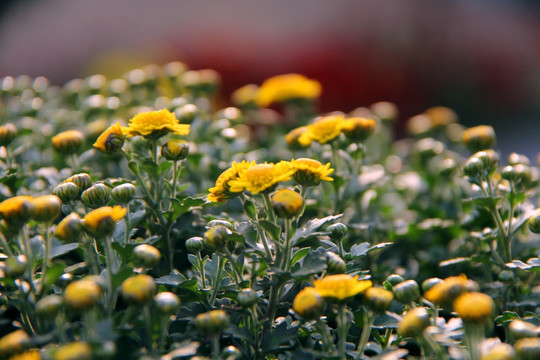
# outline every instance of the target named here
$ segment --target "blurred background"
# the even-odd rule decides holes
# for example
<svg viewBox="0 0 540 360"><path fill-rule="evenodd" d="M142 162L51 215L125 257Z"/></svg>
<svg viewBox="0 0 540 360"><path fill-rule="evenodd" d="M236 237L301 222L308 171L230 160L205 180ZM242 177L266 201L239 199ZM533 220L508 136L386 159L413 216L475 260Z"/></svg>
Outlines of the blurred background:
<svg viewBox="0 0 540 360"><path fill-rule="evenodd" d="M540 135L540 1L530 0L393 0L379 1L355 0L280 0L264 1L242 0L215 1L205 0L90 0L1 0L0 5L0 76L15 75L46 76L53 84L61 85L73 78L101 73L110 78L119 77L128 70L151 63L162 64L179 59L193 69L212 68L224 77L220 96L226 101L232 91L248 83L260 84L265 78L282 73L297 72L320 81L324 88L319 107L320 111L347 111L379 101L393 101L400 108L400 122L396 126L396 134L402 135L404 121L432 106L447 106L455 110L465 126L492 124L495 128L503 157L513 150L536 159Z"/></svg>

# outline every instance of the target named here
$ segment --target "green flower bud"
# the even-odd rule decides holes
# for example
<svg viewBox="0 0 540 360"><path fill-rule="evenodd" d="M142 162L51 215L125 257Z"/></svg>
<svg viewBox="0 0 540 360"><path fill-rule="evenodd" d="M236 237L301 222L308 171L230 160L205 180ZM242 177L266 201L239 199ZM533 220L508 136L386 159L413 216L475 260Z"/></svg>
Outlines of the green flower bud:
<svg viewBox="0 0 540 360"><path fill-rule="evenodd" d="M123 296L126 301L133 304L138 305L142 305L146 303L153 298L154 294L156 290L156 284L154 280L151 276L144 274L139 274L141 275L136 275L127 279L122 283L121 290Z"/></svg>
<svg viewBox="0 0 540 360"><path fill-rule="evenodd" d="M193 254L198 253L203 249L204 245L204 239L201 237L193 237L187 240L186 239L185 245L188 252L193 253Z"/></svg>
<svg viewBox="0 0 540 360"><path fill-rule="evenodd" d="M463 173L467 176L471 178L475 178L481 175L483 171L484 165L482 161L476 157L472 156L474 157L469 158L464 165L463 169Z"/></svg>
<svg viewBox="0 0 540 360"><path fill-rule="evenodd" d="M203 334L207 334L213 336L220 334L229 324L230 320L228 314L223 310L212 310L212 311L200 314L196 316L195 320L195 324L198 330Z"/></svg>
<svg viewBox="0 0 540 360"><path fill-rule="evenodd" d="M214 251L223 249L226 244L227 239L232 233L227 227L220 225L211 228L205 232L204 237L204 245L210 250Z"/></svg>
<svg viewBox="0 0 540 360"><path fill-rule="evenodd" d="M148 268L155 266L158 264L161 258L161 254L159 250L155 247L151 245L146 244L142 244L135 247L133 252L136 264Z"/></svg>
<svg viewBox="0 0 540 360"><path fill-rule="evenodd" d="M191 124L199 114L199 109L196 105L192 104L186 104L175 109L174 113L176 117L179 121L181 123L187 124Z"/></svg>
<svg viewBox="0 0 540 360"><path fill-rule="evenodd" d="M271 200L272 206L277 216L283 218L292 218L296 216L302 208L304 202L302 196L298 193L292 190L288 189L279 189L276 193L272 195Z"/></svg>
<svg viewBox="0 0 540 360"><path fill-rule="evenodd" d="M64 273L57 279L56 284L57 285L62 288L64 288L68 286L73 280L73 275L69 273Z"/></svg>
<svg viewBox="0 0 540 360"><path fill-rule="evenodd" d="M86 173L81 173L72 176L64 181L67 182L71 182L75 184L79 189L80 193L81 193L90 187L93 183L90 176Z"/></svg>
<svg viewBox="0 0 540 360"><path fill-rule="evenodd" d="M420 297L420 290L417 282L413 280L406 280L394 286L392 290L397 300L404 304L407 304L414 301L418 300Z"/></svg>
<svg viewBox="0 0 540 360"><path fill-rule="evenodd" d="M443 280L439 278L433 277L435 278L429 278L423 281L421 287L422 285L422 288L423 292L427 292L429 290L434 286L437 284L442 282Z"/></svg>
<svg viewBox="0 0 540 360"><path fill-rule="evenodd" d="M54 195L44 195L32 199L26 202L25 205L27 213L34 221L39 222L51 222L57 218L61 211L62 201L58 196Z"/></svg>
<svg viewBox="0 0 540 360"><path fill-rule="evenodd" d="M343 259L338 255L332 252L327 252L326 255L327 272L330 274L341 274L345 273L346 265Z"/></svg>
<svg viewBox="0 0 540 360"><path fill-rule="evenodd" d="M68 203L78 198L80 194L80 189L75 183L71 182L65 182L60 184L54 189L53 189L52 193L60 198L63 203Z"/></svg>
<svg viewBox="0 0 540 360"><path fill-rule="evenodd" d="M10 257L6 259L6 266L4 270L6 275L11 278L15 279L22 275L25 271L27 266L27 257L23 255L19 255L15 257Z"/></svg>
<svg viewBox="0 0 540 360"><path fill-rule="evenodd" d="M530 231L537 234L540 234L540 213L537 213L537 214L530 217L528 221L528 226Z"/></svg>
<svg viewBox="0 0 540 360"><path fill-rule="evenodd" d="M17 135L18 131L16 126L15 125L11 123L7 123L7 124L0 126L0 146L7 146L14 140Z"/></svg>
<svg viewBox="0 0 540 360"><path fill-rule="evenodd" d="M518 175L516 170L514 166L508 165L509 166L505 166L501 171L501 176L502 178L511 182L513 182L518 179Z"/></svg>
<svg viewBox="0 0 540 360"><path fill-rule="evenodd" d="M39 300L36 304L36 311L37 315L42 317L51 319L54 318L63 304L63 300L62 296L58 295L49 295Z"/></svg>
<svg viewBox="0 0 540 360"><path fill-rule="evenodd" d="M102 288L97 282L92 279L82 279L70 283L66 288L64 292L64 301L67 306L75 310L80 311L86 310L91 308L97 304L102 294Z"/></svg>
<svg viewBox="0 0 540 360"><path fill-rule="evenodd" d="M94 184L83 192L81 195L81 199L84 204L90 208L94 208L93 209L101 207L107 204L109 200L110 196L110 190L106 185L102 184Z"/></svg>
<svg viewBox="0 0 540 360"><path fill-rule="evenodd" d="M336 223L327 227L326 231L330 232L330 235L329 235L332 240L338 241L342 239L347 236L348 232L348 227L344 224L340 223Z"/></svg>
<svg viewBox="0 0 540 360"><path fill-rule="evenodd" d="M514 167L516 171L516 178L515 182L521 190L522 189L526 189L530 186L532 178L532 175L530 166L521 164L515 164Z"/></svg>
<svg viewBox="0 0 540 360"><path fill-rule="evenodd" d="M124 183L115 187L111 190L111 195L112 199L120 204L126 204L130 202L134 198L136 191L136 186L132 184L128 183Z"/></svg>
<svg viewBox="0 0 540 360"><path fill-rule="evenodd" d="M442 153L445 148L444 144L432 138L424 138L417 141L414 145L414 151L424 162L431 158Z"/></svg>
<svg viewBox="0 0 540 360"><path fill-rule="evenodd" d="M221 357L225 360L238 360L242 359L242 353L237 347L230 345L223 349L221 353Z"/></svg>
<svg viewBox="0 0 540 360"><path fill-rule="evenodd" d="M533 338L525 338L517 340L514 346L520 360L536 360L540 358L540 338L537 337Z"/></svg>
<svg viewBox="0 0 540 360"><path fill-rule="evenodd" d="M392 292L381 288L375 287L370 287L365 291L364 296L364 300L368 308L376 312L381 313L385 312L390 306L393 300L394 296Z"/></svg>
<svg viewBox="0 0 540 360"><path fill-rule="evenodd" d="M394 286L406 280L400 275L396 274L392 274L387 277L386 281L393 286Z"/></svg>
<svg viewBox="0 0 540 360"><path fill-rule="evenodd" d="M517 319L510 321L509 328L509 333L512 339L516 340L524 338L529 338L538 337L539 333L536 326L532 323Z"/></svg>
<svg viewBox="0 0 540 360"><path fill-rule="evenodd" d="M416 337L420 335L430 324L430 317L426 309L422 307L418 307L412 309L407 312L400 322L398 326L398 334L404 337Z"/></svg>
<svg viewBox="0 0 540 360"><path fill-rule="evenodd" d="M162 315L170 315L176 313L180 305L180 300L177 295L171 292L162 292L158 294L154 297L155 304L158 310Z"/></svg>
<svg viewBox="0 0 540 360"><path fill-rule="evenodd" d="M520 154L514 152L510 154L508 158L508 164L511 165L515 165L520 164L529 166L530 165L530 161L529 159L526 155Z"/></svg>
<svg viewBox="0 0 540 360"><path fill-rule="evenodd" d="M447 158L438 164L437 169L438 171L440 176L447 177L451 175L456 169L456 163L453 159L449 158Z"/></svg>
<svg viewBox="0 0 540 360"><path fill-rule="evenodd" d="M495 132L492 126L486 125L480 125L464 130L462 134L462 138L463 142L468 149L472 152L476 152L478 151L492 148L496 142L496 137Z"/></svg>
<svg viewBox="0 0 540 360"><path fill-rule="evenodd" d="M77 213L73 212L67 216L60 222L56 228L54 233L55 237L65 242L74 242L78 240L79 236L83 229L82 222L80 217Z"/></svg>
<svg viewBox="0 0 540 360"><path fill-rule="evenodd" d="M226 227L232 231L234 231L234 225L230 222L225 220L215 219L217 220L212 220L207 223L206 227L209 228L216 226L221 225Z"/></svg>
<svg viewBox="0 0 540 360"><path fill-rule="evenodd" d="M166 159L170 161L180 161L186 159L189 152L189 143L183 140L173 139L174 140L169 140L166 144L162 146L161 151L161 155Z"/></svg>
<svg viewBox="0 0 540 360"><path fill-rule="evenodd" d="M487 173L490 178L495 172L497 168L499 161L499 155L495 151L491 149L486 149L488 150L481 151L474 154L473 156L481 160L483 164L483 168Z"/></svg>
<svg viewBox="0 0 540 360"><path fill-rule="evenodd" d="M258 302L259 297L256 291L252 289L248 288L244 289L242 289L237 295L237 300L239 305L246 308L250 307L254 305Z"/></svg>

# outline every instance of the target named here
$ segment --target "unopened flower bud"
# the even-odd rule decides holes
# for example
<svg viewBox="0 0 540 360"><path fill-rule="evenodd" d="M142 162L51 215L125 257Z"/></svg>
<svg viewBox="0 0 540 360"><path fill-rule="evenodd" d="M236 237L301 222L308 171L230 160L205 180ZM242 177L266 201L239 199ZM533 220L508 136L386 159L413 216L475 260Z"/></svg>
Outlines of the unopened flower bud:
<svg viewBox="0 0 540 360"><path fill-rule="evenodd" d="M65 217L57 226L54 233L55 237L65 242L74 242L78 240L79 236L83 229L81 219L77 213L73 212Z"/></svg>
<svg viewBox="0 0 540 360"><path fill-rule="evenodd" d="M130 183L125 183L114 187L111 191L111 196L113 200L120 204L124 205L130 202L134 198L136 191L136 186Z"/></svg>
<svg viewBox="0 0 540 360"><path fill-rule="evenodd" d="M513 152L508 157L508 164L511 165L515 165L520 164L529 166L530 165L530 161L528 157L526 155L520 154Z"/></svg>
<svg viewBox="0 0 540 360"><path fill-rule="evenodd" d="M237 300L239 305L243 307L250 307L254 305L258 302L259 297L256 291L252 289L248 288L244 289L242 289L237 295Z"/></svg>
<svg viewBox="0 0 540 360"><path fill-rule="evenodd" d="M85 342L81 342L77 341L78 342L73 342L62 346L57 349L54 360L91 360L92 356L92 350L89 344Z"/></svg>
<svg viewBox="0 0 540 360"><path fill-rule="evenodd" d="M302 207L304 202L302 196L298 193L292 190L288 189L279 189L276 193L272 195L271 200L272 206L275 212L278 217L287 218L293 218L298 214Z"/></svg>
<svg viewBox="0 0 540 360"><path fill-rule="evenodd" d="M154 297L155 304L159 312L164 315L170 315L176 313L180 305L180 300L178 296L171 292L161 292Z"/></svg>
<svg viewBox="0 0 540 360"><path fill-rule="evenodd" d="M36 314L41 317L50 319L54 318L63 304L63 300L62 296L58 295L49 295L40 299L36 304Z"/></svg>
<svg viewBox="0 0 540 360"><path fill-rule="evenodd" d="M536 360L540 358L540 338L535 337L533 338L525 338L517 340L514 345L516 351L520 360Z"/></svg>
<svg viewBox="0 0 540 360"><path fill-rule="evenodd" d="M516 353L514 349L510 344L504 343L499 343L490 348L486 353L482 355L481 360L512 360L516 358Z"/></svg>
<svg viewBox="0 0 540 360"><path fill-rule="evenodd" d="M27 259L25 255L20 255L7 258L5 264L6 266L4 270L6 275L11 278L15 279L22 275L25 271L27 266Z"/></svg>
<svg viewBox="0 0 540 360"><path fill-rule="evenodd" d="M439 175L443 177L447 177L451 175L455 171L457 166L455 161L449 157L438 163L437 169L439 173Z"/></svg>
<svg viewBox="0 0 540 360"><path fill-rule="evenodd" d="M443 143L432 138L424 138L417 141L414 145L414 150L417 155L424 161L434 157L435 156L440 154L444 151L445 147Z"/></svg>
<svg viewBox="0 0 540 360"><path fill-rule="evenodd" d="M358 142L362 142L364 141L375 132L375 121L372 119L360 117L353 117L345 120L342 130L346 137L353 141Z"/></svg>
<svg viewBox="0 0 540 360"><path fill-rule="evenodd" d="M285 136L285 139L288 145L291 149L301 149L309 146L310 145L305 145L299 142L299 139L301 135L307 131L307 127L304 126L293 129Z"/></svg>
<svg viewBox="0 0 540 360"><path fill-rule="evenodd" d="M343 259L338 255L332 252L327 252L326 255L327 272L330 274L341 274L345 273L346 265Z"/></svg>
<svg viewBox="0 0 540 360"><path fill-rule="evenodd" d="M510 270L503 270L499 272L498 277L500 281L505 282L510 282L514 281L515 277L514 273Z"/></svg>
<svg viewBox="0 0 540 360"><path fill-rule="evenodd" d="M156 284L154 279L149 275L143 274L139 274L141 275L136 275L127 279L122 283L121 290L123 296L126 301L133 304L138 305L142 305L146 303L151 299L152 299L156 290Z"/></svg>
<svg viewBox="0 0 540 360"><path fill-rule="evenodd" d="M429 278L423 281L421 286L424 293L428 291L434 286L439 283L443 281L442 279L434 277L435 278Z"/></svg>
<svg viewBox="0 0 540 360"><path fill-rule="evenodd" d="M216 226L221 225L226 227L232 231L234 231L234 227L232 223L228 221L219 219L216 219L209 221L206 226L208 228L210 228Z"/></svg>
<svg viewBox="0 0 540 360"><path fill-rule="evenodd" d="M390 102L382 101L383 102L378 102L371 105L370 108L371 112L376 116L383 122L390 122L394 121L397 117L399 112L398 107L394 103Z"/></svg>
<svg viewBox="0 0 540 360"><path fill-rule="evenodd" d="M400 283L406 280L400 275L398 274L392 274L388 276L386 280L390 285L395 286Z"/></svg>
<svg viewBox="0 0 540 360"><path fill-rule="evenodd" d="M95 148L106 153L110 153L115 152L119 150L123 147L125 140L120 123L117 123L112 125L101 134L93 145Z"/></svg>
<svg viewBox="0 0 540 360"><path fill-rule="evenodd" d="M540 213L537 213L537 214L530 217L528 221L528 226L530 231L537 234L540 234Z"/></svg>
<svg viewBox="0 0 540 360"><path fill-rule="evenodd" d="M57 279L56 284L57 285L61 288L64 288L68 286L73 280L73 275L70 273L64 273Z"/></svg>
<svg viewBox="0 0 540 360"><path fill-rule="evenodd" d="M148 268L155 266L158 264L161 258L161 254L159 250L155 247L151 245L145 244L141 244L134 247L133 253L136 263L141 266Z"/></svg>
<svg viewBox="0 0 540 360"><path fill-rule="evenodd" d="M499 161L499 157L498 153L491 149L486 150L477 152L473 156L481 160L483 164L483 168L487 173L490 178L495 172L497 168Z"/></svg>
<svg viewBox="0 0 540 360"><path fill-rule="evenodd" d="M27 202L25 206L29 216L36 222L51 222L57 218L61 211L62 201L58 196L54 195L46 195L42 196L36 197Z"/></svg>
<svg viewBox="0 0 540 360"><path fill-rule="evenodd" d="M192 104L186 104L175 109L174 113L179 122L186 124L191 124L199 114L200 110L199 109L196 105Z"/></svg>
<svg viewBox="0 0 540 360"><path fill-rule="evenodd" d="M195 324L198 330L203 334L207 334L213 336L220 334L229 324L229 317L227 313L223 310L213 310L208 312L197 315L195 319Z"/></svg>
<svg viewBox="0 0 540 360"><path fill-rule="evenodd" d="M422 307L418 307L410 310L406 313L400 322L398 326L398 334L404 337L416 337L420 335L430 324L430 317L426 309Z"/></svg>
<svg viewBox="0 0 540 360"><path fill-rule="evenodd" d="M76 153L81 147L84 140L84 136L82 132L77 130L68 130L58 134L52 138L52 145L53 149L62 154L66 155L70 155Z"/></svg>
<svg viewBox="0 0 540 360"><path fill-rule="evenodd" d="M0 338L0 358L7 358L11 355L18 353L30 346L30 338L25 331L20 329L10 333Z"/></svg>
<svg viewBox="0 0 540 360"><path fill-rule="evenodd" d="M450 307L455 299L465 292L476 291L478 287L474 281L467 279L465 275L460 275L447 278L436 284L423 295L428 300L438 305L446 307Z"/></svg>
<svg viewBox="0 0 540 360"><path fill-rule="evenodd" d="M81 174L76 174L72 176L65 180L65 182L71 182L75 184L79 189L80 193L81 193L91 186L92 186L93 183L91 178L89 174L85 173L79 173Z"/></svg>
<svg viewBox="0 0 540 360"><path fill-rule="evenodd" d="M223 349L221 353L221 357L225 360L238 360L242 359L242 353L237 347L230 345Z"/></svg>
<svg viewBox="0 0 540 360"><path fill-rule="evenodd" d="M194 254L199 252L203 249L204 245L204 239L201 237L193 237L186 240L185 244L187 251Z"/></svg>
<svg viewBox="0 0 540 360"><path fill-rule="evenodd" d="M341 223L336 223L329 226L328 226L326 230L331 233L329 235L331 239L337 241L341 240L348 235L348 228L345 224Z"/></svg>
<svg viewBox="0 0 540 360"><path fill-rule="evenodd" d="M483 169L484 167L483 162L479 159L475 157L470 157L466 162L463 167L463 173L467 176L471 178L475 178L482 175Z"/></svg>
<svg viewBox="0 0 540 360"><path fill-rule="evenodd" d="M451 109L447 107L441 106L432 107L427 109L424 113L431 119L433 127L441 127L446 126L452 123L456 123L458 121L458 117L456 113Z"/></svg>
<svg viewBox="0 0 540 360"><path fill-rule="evenodd" d="M204 245L210 250L219 250L223 249L226 244L227 239L232 233L227 227L220 225L211 228L205 232L204 237Z"/></svg>
<svg viewBox="0 0 540 360"><path fill-rule="evenodd" d="M110 196L110 190L106 185L102 184L94 184L83 192L81 195L81 199L84 204L90 208L94 209L105 205L108 203Z"/></svg>
<svg viewBox="0 0 540 360"><path fill-rule="evenodd" d="M300 291L293 301L293 308L295 312L305 320L313 320L318 319L322 312L324 308L325 303L323 298L319 294L313 287L306 287Z"/></svg>
<svg viewBox="0 0 540 360"><path fill-rule="evenodd" d="M78 198L81 192L79 188L75 183L71 182L63 182L53 189L52 193L60 198L63 203L68 203Z"/></svg>
<svg viewBox="0 0 540 360"><path fill-rule="evenodd" d="M405 304L418 300L420 297L420 290L417 282L413 280L407 280L393 286L392 290L396 299L402 303Z"/></svg>
<svg viewBox="0 0 540 360"><path fill-rule="evenodd" d="M89 309L96 305L101 296L102 290L100 285L95 281L91 279L82 279L70 283L66 288L64 292L64 302L69 307L76 310L81 311Z"/></svg>
<svg viewBox="0 0 540 360"><path fill-rule="evenodd" d="M531 167L527 165L519 164L515 164L514 167L516 171L516 178L515 182L521 190L522 189L527 189L531 183L532 177Z"/></svg>
<svg viewBox="0 0 540 360"><path fill-rule="evenodd" d="M471 152L475 152L491 148L495 145L496 141L496 137L495 132L492 126L486 125L482 125L478 126L472 127L463 131L462 138L464 144Z"/></svg>
<svg viewBox="0 0 540 360"><path fill-rule="evenodd" d="M162 156L166 159L170 161L180 161L186 159L189 152L189 143L183 140L173 139L174 140L169 140L166 144L162 146L161 151Z"/></svg>
<svg viewBox="0 0 540 360"><path fill-rule="evenodd" d="M459 317L466 323L483 324L491 318L494 308L494 302L490 296L479 292L469 292L461 295L454 301L453 306Z"/></svg>
<svg viewBox="0 0 540 360"><path fill-rule="evenodd" d="M517 319L511 321L508 328L510 337L514 340L525 338L529 338L536 337L540 334L535 325L529 322Z"/></svg>
<svg viewBox="0 0 540 360"><path fill-rule="evenodd" d="M7 124L0 126L0 146L7 146L14 140L17 135L18 131L16 126L15 125L11 123L7 123Z"/></svg>
<svg viewBox="0 0 540 360"><path fill-rule="evenodd" d="M392 292L378 287L369 287L364 294L364 300L368 308L376 312L381 313L387 310L390 306L393 300L394 296Z"/></svg>
<svg viewBox="0 0 540 360"><path fill-rule="evenodd" d="M518 176L517 172L514 166L508 165L509 166L505 166L501 171L501 176L502 178L511 182L517 180Z"/></svg>

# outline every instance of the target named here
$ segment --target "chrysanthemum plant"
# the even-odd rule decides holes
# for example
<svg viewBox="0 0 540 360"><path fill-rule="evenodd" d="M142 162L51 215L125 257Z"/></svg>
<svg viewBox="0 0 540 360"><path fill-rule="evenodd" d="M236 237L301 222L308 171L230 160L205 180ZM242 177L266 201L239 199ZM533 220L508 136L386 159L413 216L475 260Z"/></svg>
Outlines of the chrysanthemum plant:
<svg viewBox="0 0 540 360"><path fill-rule="evenodd" d="M188 70L185 64L178 62L129 71L123 78L110 80L101 75L70 81L61 88L51 85L45 78L7 77L0 79L0 317L0 359L166 359L211 357L215 359L344 359L399 358L451 359L538 358L539 294L538 286L540 215L538 207L539 170L526 156L512 153L504 164L495 147L495 131L488 125L464 130L455 112L445 107L433 107L407 121L410 138L393 141L392 126L399 117L397 106L384 101L346 113L315 114L322 87L317 81L294 73L271 78L259 86L250 84L233 93L231 107L215 109L220 77L214 70Z"/></svg>

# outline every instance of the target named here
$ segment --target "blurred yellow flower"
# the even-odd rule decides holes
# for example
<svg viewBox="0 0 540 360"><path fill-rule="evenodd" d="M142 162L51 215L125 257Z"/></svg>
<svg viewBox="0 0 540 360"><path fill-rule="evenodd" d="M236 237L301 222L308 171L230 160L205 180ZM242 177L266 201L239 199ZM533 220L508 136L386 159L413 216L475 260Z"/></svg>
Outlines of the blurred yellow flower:
<svg viewBox="0 0 540 360"><path fill-rule="evenodd" d="M369 280L358 281L358 275L354 276L355 277L345 274L338 274L336 275L330 275L314 281L314 286L317 292L324 298L331 301L336 301L340 302L352 297L364 291L372 286L372 282Z"/></svg>
<svg viewBox="0 0 540 360"><path fill-rule="evenodd" d="M319 117L311 124L307 125L307 129L298 138L299 143L304 146L309 146L314 141L324 144L333 140L341 134L345 119L345 115L331 115L329 116Z"/></svg>
<svg viewBox="0 0 540 360"><path fill-rule="evenodd" d="M122 132L121 124L118 122L112 125L101 134L93 145L93 147L99 150L107 153L115 151L119 149L123 146L124 142L124 136Z"/></svg>
<svg viewBox="0 0 540 360"><path fill-rule="evenodd" d="M333 178L329 177L328 175L334 172L334 169L330 168L331 164L329 162L325 165L316 160L308 158L300 158L298 159L292 159L290 162L295 170L293 177L296 182L301 185L306 186L313 186L317 185L322 181L333 181Z"/></svg>
<svg viewBox="0 0 540 360"><path fill-rule="evenodd" d="M16 353L20 352L26 348L30 345L30 338L24 330L20 329L12 332L0 338L0 359Z"/></svg>
<svg viewBox="0 0 540 360"><path fill-rule="evenodd" d="M33 196L14 196L16 197L9 198L0 203L0 218L5 219L8 223L15 224L24 222L28 218L26 210L25 203L33 199Z"/></svg>
<svg viewBox="0 0 540 360"><path fill-rule="evenodd" d="M42 359L41 354L38 350L30 350L11 357L10 356L9 360L40 360Z"/></svg>
<svg viewBox="0 0 540 360"><path fill-rule="evenodd" d="M83 225L88 232L95 236L101 236L109 234L113 231L115 226L115 222L121 220L126 214L127 210L117 205L113 207L106 206L98 208L86 214L83 220Z"/></svg>
<svg viewBox="0 0 540 360"><path fill-rule="evenodd" d="M259 90L258 86L254 84L250 84L243 86L236 90L231 94L231 101L237 106L244 106L248 104L254 104Z"/></svg>
<svg viewBox="0 0 540 360"><path fill-rule="evenodd" d="M318 81L309 79L303 75L297 74L285 74L272 77L265 80L260 87L256 97L256 103L261 107L265 107L273 103L296 99L313 99L319 97L322 91L322 86Z"/></svg>
<svg viewBox="0 0 540 360"><path fill-rule="evenodd" d="M352 117L345 120L342 124L342 132L350 139L354 141L363 141L373 134L375 130L375 121L372 119L360 117Z"/></svg>
<svg viewBox="0 0 540 360"><path fill-rule="evenodd" d="M492 316L494 308L494 302L490 296L479 292L469 292L461 295L454 301L453 306L458 315L464 322L477 323L484 323Z"/></svg>
<svg viewBox="0 0 540 360"><path fill-rule="evenodd" d="M84 135L81 131L77 130L68 130L62 132L58 134L52 138L52 147L60 153L65 154L73 154L78 151L82 144L84 140Z"/></svg>
<svg viewBox="0 0 540 360"><path fill-rule="evenodd" d="M296 313L300 316L306 320L312 320L317 319L320 315L324 307L324 301L317 291L314 287L306 287L299 292L295 298L293 302L293 308Z"/></svg>
<svg viewBox="0 0 540 360"><path fill-rule="evenodd" d="M436 304L444 306L449 306L460 295L465 292L470 291L475 287L475 283L467 278L463 273L462 275L458 276L449 277L436 284L423 295L428 300Z"/></svg>
<svg viewBox="0 0 540 360"><path fill-rule="evenodd" d="M90 360L92 356L92 350L89 344L85 342L76 341L62 346L58 349L55 355L55 360Z"/></svg>
<svg viewBox="0 0 540 360"><path fill-rule="evenodd" d="M304 203L302 196L298 193L292 190L288 189L281 189L272 195L271 200L273 208L277 216L284 218L292 218L297 215L300 211Z"/></svg>
<svg viewBox="0 0 540 360"><path fill-rule="evenodd" d="M171 132L177 135L188 135L190 131L190 125L186 124L180 124L173 113L166 109L141 113L138 114L131 119L129 121L128 127L123 127L122 130L123 134L129 137L139 135L146 137L160 137L165 135L170 132Z"/></svg>
<svg viewBox="0 0 540 360"><path fill-rule="evenodd" d="M306 144L301 144L299 141L300 136L307 131L307 127L306 126L302 126L291 130L287 135L286 133L285 139L288 145L293 148L302 148L311 145L312 141L309 142L309 144L305 143Z"/></svg>
<svg viewBox="0 0 540 360"><path fill-rule="evenodd" d="M215 187L209 189L210 194L207 196L208 201L215 202L222 202L233 197L237 196L240 192L234 192L230 191L229 186L229 182L236 179L244 173L251 167L256 165L256 161L247 162L245 160L239 163L233 162L231 167L223 172L216 181Z"/></svg>
<svg viewBox="0 0 540 360"><path fill-rule="evenodd" d="M229 188L231 192L237 192L248 191L253 194L257 194L266 190L272 189L277 183L290 180L295 171L290 162L285 161L281 161L276 164L267 163L265 164L258 164L251 167L236 179L229 181Z"/></svg>

